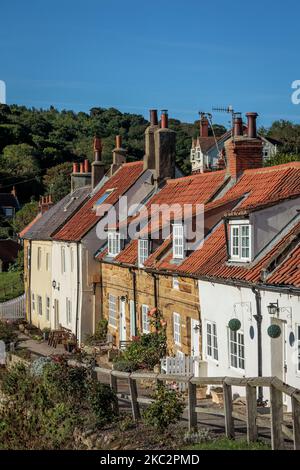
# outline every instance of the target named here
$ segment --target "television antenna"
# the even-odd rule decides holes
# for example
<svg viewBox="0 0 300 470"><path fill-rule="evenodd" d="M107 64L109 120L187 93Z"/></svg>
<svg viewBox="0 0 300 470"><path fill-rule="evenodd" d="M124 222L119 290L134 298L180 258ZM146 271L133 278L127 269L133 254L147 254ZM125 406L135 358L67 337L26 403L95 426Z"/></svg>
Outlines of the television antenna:
<svg viewBox="0 0 300 470"><path fill-rule="evenodd" d="M201 111L198 112L200 118L200 122L203 117L206 117L209 123L210 127L211 128L215 143L218 153L219 155L220 151L217 140L214 129L212 123L212 114L207 112Z"/></svg>

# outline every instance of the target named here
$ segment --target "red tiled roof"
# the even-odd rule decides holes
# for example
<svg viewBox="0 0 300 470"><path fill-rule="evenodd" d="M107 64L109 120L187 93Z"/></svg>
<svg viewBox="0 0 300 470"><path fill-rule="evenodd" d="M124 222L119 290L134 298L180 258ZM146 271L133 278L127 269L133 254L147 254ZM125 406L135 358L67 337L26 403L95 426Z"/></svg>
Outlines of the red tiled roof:
<svg viewBox="0 0 300 470"><path fill-rule="evenodd" d="M35 223L41 218L42 214L40 211L33 220L19 233L19 238L23 238L28 231L28 230L32 228Z"/></svg>
<svg viewBox="0 0 300 470"><path fill-rule="evenodd" d="M295 286L300 288L300 245L298 245L280 265L277 269L275 269L267 279L267 283L270 284Z"/></svg>
<svg viewBox="0 0 300 470"><path fill-rule="evenodd" d="M179 204L181 207L185 204L203 204L211 200L217 192L221 189L228 179L225 171L211 172L213 173L197 174L179 178L172 180L168 180L166 185L147 202L146 207L148 210L155 204L159 205L166 204ZM129 244L115 259L116 262L127 264L135 264L137 261L137 248L138 244L137 240L133 240ZM156 253L160 253L160 246ZM153 224L151 229L154 229Z"/></svg>
<svg viewBox="0 0 300 470"><path fill-rule="evenodd" d="M274 203L285 199L300 195L300 162L292 162L286 164L275 166L256 169L246 170L240 179L225 195L219 202L226 201L242 195L247 195L241 203L232 213L239 214L245 210L249 210L257 208L266 204Z"/></svg>
<svg viewBox="0 0 300 470"><path fill-rule="evenodd" d="M226 249L225 225L222 221L213 232L205 241L202 248L192 253L177 269L178 271L196 275L200 277L204 277L242 280L255 283L261 281L261 276L262 270L268 266L271 258L275 256L290 239L293 234L299 233L300 227L300 221L284 236L261 258L256 262L246 265L229 263ZM271 282L272 277L270 277L267 283Z"/></svg>
<svg viewBox="0 0 300 470"><path fill-rule="evenodd" d="M55 240L78 241L99 221L100 216L95 213L94 205L101 196L109 189L115 188L105 201L105 204L110 204L114 205L118 200L120 196L126 192L135 182L143 172L143 161L123 164L121 168L100 188L98 192L93 195L78 211L53 237Z"/></svg>
<svg viewBox="0 0 300 470"><path fill-rule="evenodd" d="M115 257L115 261L119 263L129 264L133 264L137 262L138 252L138 240L134 240L126 246L124 250L119 253L120 254Z"/></svg>

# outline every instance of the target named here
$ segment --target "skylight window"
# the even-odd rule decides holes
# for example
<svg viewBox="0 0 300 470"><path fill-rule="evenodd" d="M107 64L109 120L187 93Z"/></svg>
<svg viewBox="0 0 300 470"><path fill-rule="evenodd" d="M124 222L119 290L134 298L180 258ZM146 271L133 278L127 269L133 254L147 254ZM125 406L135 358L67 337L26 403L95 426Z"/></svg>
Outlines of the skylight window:
<svg viewBox="0 0 300 470"><path fill-rule="evenodd" d="M97 206L103 203L113 191L113 189L109 189L96 201L95 206Z"/></svg>

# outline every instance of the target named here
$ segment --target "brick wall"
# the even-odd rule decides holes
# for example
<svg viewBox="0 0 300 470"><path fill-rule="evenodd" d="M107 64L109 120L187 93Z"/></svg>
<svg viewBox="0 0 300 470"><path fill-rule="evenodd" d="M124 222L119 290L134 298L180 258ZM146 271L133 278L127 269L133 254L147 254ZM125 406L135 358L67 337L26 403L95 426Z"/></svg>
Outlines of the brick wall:
<svg viewBox="0 0 300 470"><path fill-rule="evenodd" d="M260 139L249 139L245 137L236 137L234 141L231 139L225 144L227 160L227 171L234 179L238 179L244 171L248 169L259 168L263 166L263 160L262 143Z"/></svg>
<svg viewBox="0 0 300 470"><path fill-rule="evenodd" d="M171 276L159 275L157 285L158 307L162 313L164 318L167 322L167 332L168 348L170 353L175 353L178 349L189 356L191 352L191 318L199 321L199 303L197 281L189 278L179 277L179 289L173 289L173 281ZM134 300L132 272L127 268L102 263L103 303L103 315L107 320L109 316L108 300L109 294L114 295L117 299L117 306L121 296L127 296L126 307L126 320L127 340L130 340L130 313L129 308L130 300ZM136 301L137 327L140 332L142 329L142 304L147 305L150 309L155 306L154 289L154 280L152 274L148 273L141 269L136 271ZM173 338L173 312L180 314L181 320L181 346L175 346ZM117 328L109 327L109 332L114 336L116 344L119 345L119 333L118 329L119 321L117 317Z"/></svg>

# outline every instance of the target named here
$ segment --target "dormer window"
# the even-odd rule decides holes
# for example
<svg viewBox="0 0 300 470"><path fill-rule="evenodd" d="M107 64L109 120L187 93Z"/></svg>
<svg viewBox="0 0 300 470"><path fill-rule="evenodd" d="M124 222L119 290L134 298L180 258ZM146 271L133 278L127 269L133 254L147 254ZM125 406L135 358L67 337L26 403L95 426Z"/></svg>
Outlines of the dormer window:
<svg viewBox="0 0 300 470"><path fill-rule="evenodd" d="M140 267L144 267L143 266L149 255L149 240L147 239L139 239L138 242L138 263Z"/></svg>
<svg viewBox="0 0 300 470"><path fill-rule="evenodd" d="M174 224L173 227L173 258L176 259L183 259L184 257L184 228L182 224Z"/></svg>
<svg viewBox="0 0 300 470"><path fill-rule="evenodd" d="M108 255L112 257L114 257L119 254L120 250L120 234L117 232L112 230L108 232Z"/></svg>
<svg viewBox="0 0 300 470"><path fill-rule="evenodd" d="M230 221L230 260L235 261L247 262L251 261L251 226L248 221Z"/></svg>

